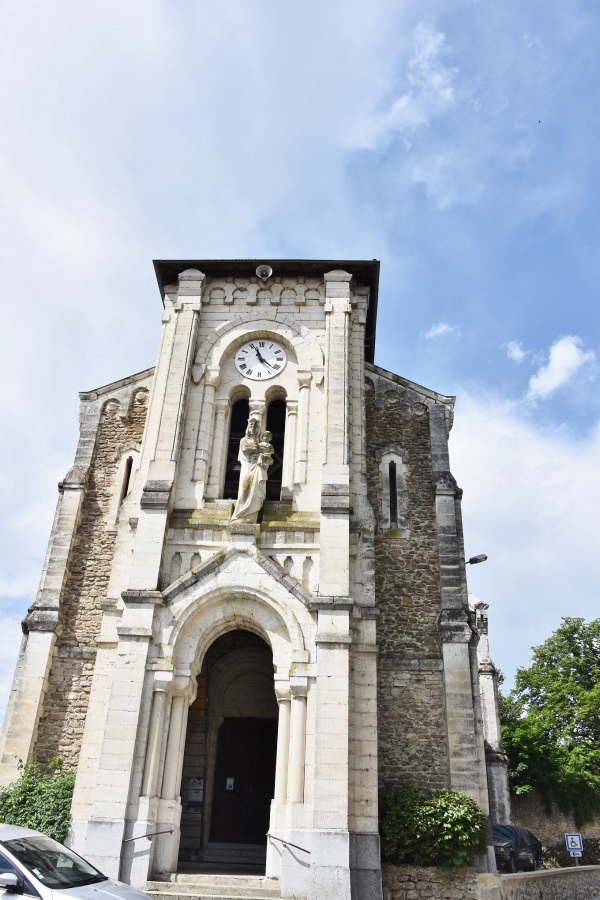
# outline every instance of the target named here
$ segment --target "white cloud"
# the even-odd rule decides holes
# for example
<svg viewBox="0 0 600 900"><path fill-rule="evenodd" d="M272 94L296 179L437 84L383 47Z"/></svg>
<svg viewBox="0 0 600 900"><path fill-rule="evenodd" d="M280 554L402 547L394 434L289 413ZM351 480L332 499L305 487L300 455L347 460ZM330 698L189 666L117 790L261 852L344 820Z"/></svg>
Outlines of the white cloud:
<svg viewBox="0 0 600 900"><path fill-rule="evenodd" d="M427 340L432 340L443 336L452 334L458 337L460 330L456 327L442 321L435 323L425 332L421 335Z"/></svg>
<svg viewBox="0 0 600 900"><path fill-rule="evenodd" d="M447 66L443 62L445 38L444 34L435 30L431 25L421 22L416 28L414 34L414 53L408 64L406 74L407 89L392 105L383 122L383 129L398 131L409 139L412 133L428 125L435 118L453 107L455 103L453 81L457 70Z"/></svg>
<svg viewBox="0 0 600 900"><path fill-rule="evenodd" d="M0 597L5 598L34 598L39 580L39 573L30 573L11 578L0 576Z"/></svg>
<svg viewBox="0 0 600 900"><path fill-rule="evenodd" d="M582 350L582 340L578 336L570 335L559 339L550 347L548 363L540 367L538 371L530 380L526 398L533 402L539 399L546 399L562 386L568 383L579 370L586 364L595 361L595 355L593 351Z"/></svg>
<svg viewBox="0 0 600 900"><path fill-rule="evenodd" d="M597 580L593 562L597 555L596 499L600 494L600 426L586 438L576 439L565 428L540 429L529 420L523 406L492 396L475 396L459 390L455 424L450 439L452 470L464 491L463 508L466 554L487 553L488 561L467 571L470 589L490 606L490 642L492 659L511 678L517 666L528 665L531 647L540 644L560 623L562 616L598 617Z"/></svg>
<svg viewBox="0 0 600 900"><path fill-rule="evenodd" d="M506 350L507 357L516 363L520 363L528 356L529 352L525 350L520 342L516 341L508 341L503 346Z"/></svg>

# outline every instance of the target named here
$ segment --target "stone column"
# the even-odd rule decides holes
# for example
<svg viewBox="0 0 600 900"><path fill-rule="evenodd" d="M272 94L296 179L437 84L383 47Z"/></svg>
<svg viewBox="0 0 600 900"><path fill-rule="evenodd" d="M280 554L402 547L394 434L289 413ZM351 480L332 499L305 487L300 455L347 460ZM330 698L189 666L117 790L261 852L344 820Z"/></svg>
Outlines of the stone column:
<svg viewBox="0 0 600 900"><path fill-rule="evenodd" d="M286 401L286 419L282 481L282 486L281 495L282 499L291 499L293 492L293 487L295 479L296 437L297 431L298 405L298 401Z"/></svg>
<svg viewBox="0 0 600 900"><path fill-rule="evenodd" d="M158 806L158 815L157 830L168 833L157 835L155 840L154 871L162 874L176 872L180 837L181 806L180 791L180 775L184 752L189 704L189 692L192 686L185 683L186 692L175 694L172 701L163 777L161 796ZM178 682L185 682L185 679L177 679ZM181 691L181 683L176 686Z"/></svg>
<svg viewBox="0 0 600 900"><path fill-rule="evenodd" d="M154 690L150 720L148 741L142 785L142 796L154 797L157 793L158 777L162 746L166 708L167 691L167 685L161 686Z"/></svg>
<svg viewBox="0 0 600 900"><path fill-rule="evenodd" d="M297 442L295 460L295 483L302 484L306 482L307 472L309 427L310 389L312 374L307 371L298 371L297 375L299 387L298 417L299 421L299 438Z"/></svg>
<svg viewBox="0 0 600 900"><path fill-rule="evenodd" d="M287 837L283 830L285 823L286 806L288 799L288 782L290 747L290 712L291 696L289 682L275 682L275 692L279 707L274 796L271 805L269 828L269 833L281 838ZM282 845L275 841L268 839L267 845L266 872L267 877L281 877Z"/></svg>
<svg viewBox="0 0 600 900"><path fill-rule="evenodd" d="M287 800L289 748L290 740L290 708L291 702L289 685L282 686L276 685L276 694L279 706L275 784L274 799L276 804L285 804Z"/></svg>
<svg viewBox="0 0 600 900"><path fill-rule="evenodd" d="M163 778L161 796L162 800L174 800L178 791L177 776L178 772L182 733L186 709L186 699L182 696L174 696L172 702Z"/></svg>
<svg viewBox="0 0 600 900"><path fill-rule="evenodd" d="M220 374L219 369L205 369L204 378L204 390L195 456L193 480L199 482L198 488L199 500L204 499L208 468L209 448L212 440L213 428L215 394L220 380Z"/></svg>
<svg viewBox="0 0 600 900"><path fill-rule="evenodd" d="M306 678L296 680L292 678L291 685L291 731L289 769L289 802L294 803L304 803L304 772L305 762L307 685Z"/></svg>
<svg viewBox="0 0 600 900"><path fill-rule="evenodd" d="M230 407L228 401L220 401L216 404L215 411L213 437L210 464L210 475L206 495L208 499L216 499L220 497L221 491L221 478L224 464L225 464L226 443L227 439L226 433L226 420Z"/></svg>

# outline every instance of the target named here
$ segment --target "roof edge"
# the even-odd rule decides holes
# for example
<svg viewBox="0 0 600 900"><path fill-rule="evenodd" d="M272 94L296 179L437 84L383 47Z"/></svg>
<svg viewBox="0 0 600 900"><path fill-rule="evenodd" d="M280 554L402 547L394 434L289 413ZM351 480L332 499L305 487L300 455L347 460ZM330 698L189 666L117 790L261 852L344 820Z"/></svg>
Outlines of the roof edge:
<svg viewBox="0 0 600 900"><path fill-rule="evenodd" d="M184 260L154 260L153 264L160 291L164 302L166 286L177 282L179 274L189 268L197 268L210 278L223 277L237 274L241 277L255 277L256 269L259 265L266 264L271 266L274 276L291 277L298 275L321 277L325 272L340 269L350 272L359 282L369 287L370 293L365 330L365 358L370 362L374 361L380 261L375 259L370 260L314 259L286 259L258 258L256 259Z"/></svg>
<svg viewBox="0 0 600 900"><path fill-rule="evenodd" d="M81 401L92 401L106 394L146 379L154 374L155 368L154 366L147 369L108 384L89 391L79 392L79 397Z"/></svg>
<svg viewBox="0 0 600 900"><path fill-rule="evenodd" d="M378 374L388 378L396 383L413 390L437 402L454 409L456 397L452 395L443 395L408 379L398 375L370 362L367 362L367 369L372 370Z"/></svg>

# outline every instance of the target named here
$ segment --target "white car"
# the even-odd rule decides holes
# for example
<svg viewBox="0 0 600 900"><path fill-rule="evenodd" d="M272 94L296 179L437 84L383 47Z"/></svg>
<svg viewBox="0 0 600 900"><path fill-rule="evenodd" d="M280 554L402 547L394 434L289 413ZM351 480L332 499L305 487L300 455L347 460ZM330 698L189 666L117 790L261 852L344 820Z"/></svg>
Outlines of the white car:
<svg viewBox="0 0 600 900"><path fill-rule="evenodd" d="M149 900L148 895L123 883L107 878L92 865L76 854L56 841L38 832L20 827L0 824L0 900L15 900L14 894L45 900L135 900Z"/></svg>

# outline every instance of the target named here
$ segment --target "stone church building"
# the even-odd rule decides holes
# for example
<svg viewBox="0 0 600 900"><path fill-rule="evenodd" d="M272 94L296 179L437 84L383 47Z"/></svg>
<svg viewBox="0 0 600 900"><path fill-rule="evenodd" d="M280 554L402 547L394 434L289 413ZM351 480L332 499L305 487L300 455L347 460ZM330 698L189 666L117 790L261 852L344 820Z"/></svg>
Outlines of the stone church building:
<svg viewBox="0 0 600 900"><path fill-rule="evenodd" d="M81 395L80 438L73 466L59 486L58 504L38 595L23 624L24 636L0 747L1 783L16 780L18 759L36 758L44 765L57 755L76 771L71 845L107 874L139 886L187 867L211 865L225 872L240 864L278 879L282 897L381 899L377 784L410 782L426 788L463 790L490 812L477 654L476 613L468 608L460 492L447 457L454 400L377 367L374 358L379 262L342 260L199 260L156 262L155 269L164 306L162 339L155 367Z"/></svg>

